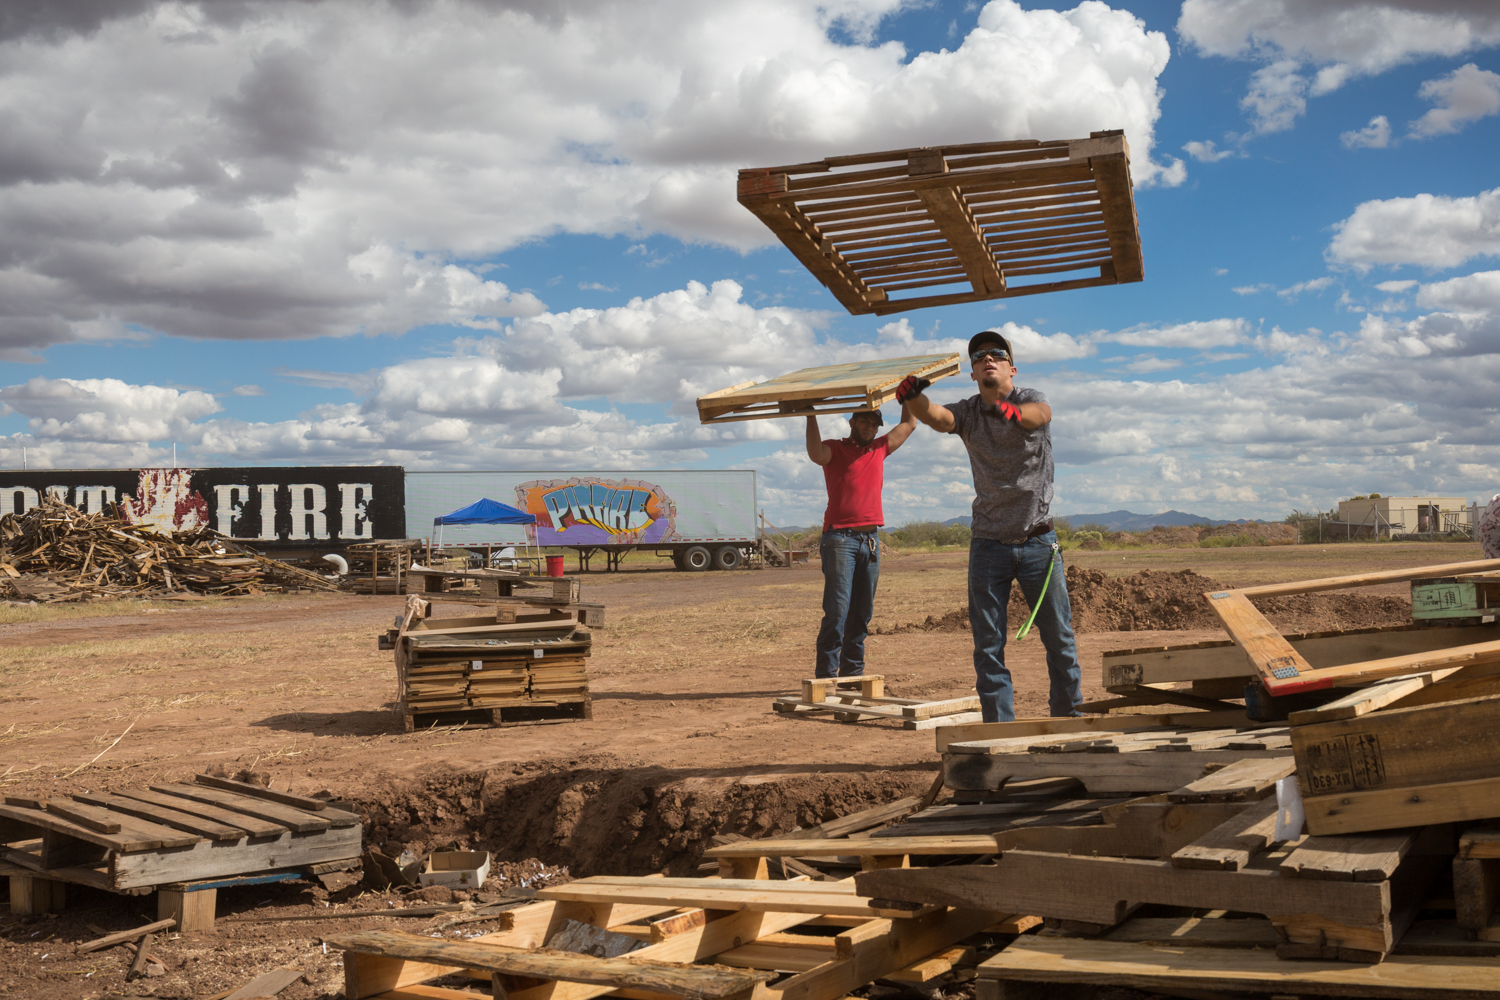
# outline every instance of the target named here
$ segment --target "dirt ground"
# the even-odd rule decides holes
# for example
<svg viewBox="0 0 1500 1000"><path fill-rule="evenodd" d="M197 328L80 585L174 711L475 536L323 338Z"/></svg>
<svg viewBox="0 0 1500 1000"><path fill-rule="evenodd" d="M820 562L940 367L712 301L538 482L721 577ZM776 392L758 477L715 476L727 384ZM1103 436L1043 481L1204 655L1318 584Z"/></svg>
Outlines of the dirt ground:
<svg viewBox="0 0 1500 1000"><path fill-rule="evenodd" d="M391 854L453 845L489 849L502 861L567 866L573 875L693 870L707 838L722 831L764 837L925 790L937 770L932 733L774 715L769 703L810 675L822 585L817 568L682 574L645 562L584 578L584 598L608 605L608 626L596 631L590 683L594 700L593 721L499 729L435 728L404 735L391 711L394 683L391 654L375 647L405 601L402 597L332 596L205 601L178 605L0 608L0 789L10 795L96 790L184 779L206 770L262 774L276 788L307 794L328 790L365 814L367 841ZM231 924L224 918L330 901L322 885L294 884L220 892L218 933L181 935L157 945L164 973L126 985L121 947L74 958L71 944L95 936L86 923L113 930L155 919L155 899L79 891L62 915L0 919L0 997L206 996L284 963L308 971L308 979L281 994L287 1000L335 995L341 983L338 952L322 953L320 936L390 921ZM1477 544L1398 544L1071 552L1069 581L1075 592L1085 699L1099 697L1100 654L1105 650L1224 637L1192 599L1201 590L1476 559ZM885 560L867 665L899 696L955 697L972 691L971 637L962 629L967 552L895 555ZM1408 613L1405 584L1266 607L1271 618L1286 631L1400 622ZM1046 674L1040 642L1032 636L1008 649L1019 715L1046 714ZM330 897L341 907L388 904L356 887ZM450 603L438 615L464 613Z"/></svg>

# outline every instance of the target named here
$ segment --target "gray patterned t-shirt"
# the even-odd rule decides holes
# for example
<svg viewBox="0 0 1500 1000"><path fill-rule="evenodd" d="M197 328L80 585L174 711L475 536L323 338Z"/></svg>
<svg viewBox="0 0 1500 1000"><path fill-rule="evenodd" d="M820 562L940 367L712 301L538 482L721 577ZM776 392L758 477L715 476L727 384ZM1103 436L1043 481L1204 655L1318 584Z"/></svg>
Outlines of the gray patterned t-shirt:
<svg viewBox="0 0 1500 1000"><path fill-rule="evenodd" d="M975 537L1003 541L1018 541L1048 516L1053 494L1054 470L1050 442L1050 423L1029 431L1018 423L1005 420L977 394L958 403L946 405L955 418L954 431L964 443L969 454L976 496L972 509L972 531ZM1047 403L1047 397L1039 390L1017 387L1005 398L1015 405L1032 402Z"/></svg>

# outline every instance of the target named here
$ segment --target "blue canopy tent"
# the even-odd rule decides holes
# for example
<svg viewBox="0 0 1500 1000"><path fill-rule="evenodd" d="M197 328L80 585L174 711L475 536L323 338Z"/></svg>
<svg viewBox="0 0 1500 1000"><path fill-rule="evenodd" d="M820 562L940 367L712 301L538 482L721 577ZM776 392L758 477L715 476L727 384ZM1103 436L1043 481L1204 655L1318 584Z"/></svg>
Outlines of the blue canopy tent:
<svg viewBox="0 0 1500 1000"><path fill-rule="evenodd" d="M433 524L438 530L437 544L440 549L442 542L442 526L451 524L458 525L499 524L524 525L535 525L536 516L487 498L483 498L452 513L433 518Z"/></svg>

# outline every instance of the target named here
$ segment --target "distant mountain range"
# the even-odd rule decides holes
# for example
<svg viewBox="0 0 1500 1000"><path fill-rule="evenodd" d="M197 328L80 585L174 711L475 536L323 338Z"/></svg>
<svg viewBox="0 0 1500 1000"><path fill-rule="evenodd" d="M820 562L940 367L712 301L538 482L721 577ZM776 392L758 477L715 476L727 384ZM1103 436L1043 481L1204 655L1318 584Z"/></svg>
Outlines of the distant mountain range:
<svg viewBox="0 0 1500 1000"><path fill-rule="evenodd" d="M1133 513L1126 509L1101 513L1060 515L1075 527L1088 523L1102 525L1111 531L1122 531L1137 532L1149 530L1152 526L1186 526L1206 524L1216 527L1228 524L1266 523L1255 519L1242 519L1224 520L1172 510L1146 515ZM969 526L972 520L971 516L961 516L945 520L943 524Z"/></svg>

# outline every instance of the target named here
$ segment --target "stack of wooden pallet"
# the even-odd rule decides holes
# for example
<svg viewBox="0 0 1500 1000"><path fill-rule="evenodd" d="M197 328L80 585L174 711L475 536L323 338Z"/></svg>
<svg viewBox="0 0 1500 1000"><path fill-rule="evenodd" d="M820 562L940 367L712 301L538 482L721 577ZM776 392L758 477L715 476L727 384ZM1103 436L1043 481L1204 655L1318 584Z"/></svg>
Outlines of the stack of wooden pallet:
<svg viewBox="0 0 1500 1000"><path fill-rule="evenodd" d="M289 880L359 865L362 827L356 814L334 808L326 801L201 774L193 784L159 783L143 788L48 797L7 796L0 810L0 843L4 844L3 872L10 876L11 911L23 913L61 910L70 884L129 894L158 893L160 918L175 917L179 931L212 929L216 889L234 885Z"/></svg>
<svg viewBox="0 0 1500 1000"><path fill-rule="evenodd" d="M383 648L394 648L398 687L397 711L407 732L414 729L422 715L434 720L443 713L468 713L464 721L482 721L490 725L592 718L586 665L591 649L591 632L580 626L575 613L552 608L523 614L506 607L495 615L440 619L428 617L432 603L411 595L400 626L380 639Z"/></svg>

